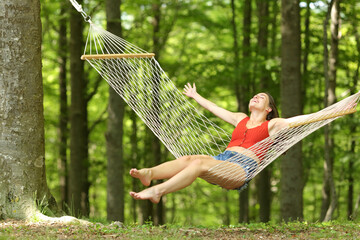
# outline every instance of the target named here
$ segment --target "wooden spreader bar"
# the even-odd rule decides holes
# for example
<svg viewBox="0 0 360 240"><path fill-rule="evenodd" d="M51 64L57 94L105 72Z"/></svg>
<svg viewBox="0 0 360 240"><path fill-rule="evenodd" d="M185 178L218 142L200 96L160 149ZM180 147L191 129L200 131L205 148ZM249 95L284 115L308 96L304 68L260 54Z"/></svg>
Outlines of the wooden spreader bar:
<svg viewBox="0 0 360 240"><path fill-rule="evenodd" d="M357 111L356 108L353 108L353 109L341 111L331 114L326 115L322 117L311 119L307 121L291 123L289 126L291 128L297 127L300 126L307 124L316 122L333 118L349 114L355 113Z"/></svg>
<svg viewBox="0 0 360 240"><path fill-rule="evenodd" d="M107 59L124 58L150 58L155 56L155 54L153 53L135 53L133 54L99 54L83 55L81 56L81 60Z"/></svg>

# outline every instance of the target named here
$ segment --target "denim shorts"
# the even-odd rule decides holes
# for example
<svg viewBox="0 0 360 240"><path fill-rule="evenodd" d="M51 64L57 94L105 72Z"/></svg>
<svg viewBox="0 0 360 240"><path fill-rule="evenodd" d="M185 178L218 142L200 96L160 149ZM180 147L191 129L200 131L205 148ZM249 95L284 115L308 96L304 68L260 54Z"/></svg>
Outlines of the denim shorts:
<svg viewBox="0 0 360 240"><path fill-rule="evenodd" d="M233 151L232 151L227 150L222 153L216 156L212 157L217 160L226 161L237 164L243 168L246 174L246 179L245 184L240 187L233 190L237 190L241 191L245 189L252 178L252 176L256 170L258 166L257 162L253 159L240 153Z"/></svg>

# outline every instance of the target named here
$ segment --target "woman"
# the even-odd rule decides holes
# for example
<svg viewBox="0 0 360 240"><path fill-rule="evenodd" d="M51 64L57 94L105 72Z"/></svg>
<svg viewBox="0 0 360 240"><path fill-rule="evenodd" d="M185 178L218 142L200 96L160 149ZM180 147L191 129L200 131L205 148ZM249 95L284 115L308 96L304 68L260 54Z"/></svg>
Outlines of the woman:
<svg viewBox="0 0 360 240"><path fill-rule="evenodd" d="M184 156L172 161L166 162L152 168L147 168L139 170L135 169L130 169L130 175L135 178L138 178L144 186L149 186L152 180L169 179L165 182L146 189L140 192L129 192L134 199L148 199L154 203L158 203L163 195L180 190L188 186L199 177L211 182L208 177L208 171L226 160L233 159L238 159L234 162L227 162L227 164L233 164L233 167L247 176L243 181L236 181L235 185L229 185L225 188L234 189L241 187L248 179L248 176L254 171L261 160L256 154L247 149L254 144L277 132L277 131L289 125L284 119L278 118L277 110L273 99L269 94L263 93L256 94L249 102L249 110L251 114L249 117L244 113L234 113L217 106L197 93L195 83L192 87L189 83L185 87L183 93L197 102L203 107L211 112L220 118L236 127L233 133L232 138L225 152L216 156L198 155Z"/></svg>

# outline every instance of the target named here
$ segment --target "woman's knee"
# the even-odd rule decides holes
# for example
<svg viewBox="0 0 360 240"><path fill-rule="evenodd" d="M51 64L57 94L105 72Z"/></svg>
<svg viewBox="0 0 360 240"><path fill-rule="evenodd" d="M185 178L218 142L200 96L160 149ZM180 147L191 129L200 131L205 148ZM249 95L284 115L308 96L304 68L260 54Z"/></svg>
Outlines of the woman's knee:
<svg viewBox="0 0 360 240"><path fill-rule="evenodd" d="M188 162L190 163L199 158L197 158L197 155L185 155L187 156L183 156L179 158L178 159L184 162Z"/></svg>
<svg viewBox="0 0 360 240"><path fill-rule="evenodd" d="M183 161L184 165L186 166L190 166L201 169L208 170L209 166L209 159L206 158L209 156L201 155L189 155L187 156L183 156L178 159L182 161Z"/></svg>
<svg viewBox="0 0 360 240"><path fill-rule="evenodd" d="M187 156L183 156L177 159L179 160L186 164L189 164L191 161L191 155L185 155Z"/></svg>
<svg viewBox="0 0 360 240"><path fill-rule="evenodd" d="M196 158L197 157L193 157L190 161L191 161L189 165L190 166L193 168L198 170L200 174L202 174L208 170L209 169L208 164L205 163L207 163L206 160L200 157Z"/></svg>

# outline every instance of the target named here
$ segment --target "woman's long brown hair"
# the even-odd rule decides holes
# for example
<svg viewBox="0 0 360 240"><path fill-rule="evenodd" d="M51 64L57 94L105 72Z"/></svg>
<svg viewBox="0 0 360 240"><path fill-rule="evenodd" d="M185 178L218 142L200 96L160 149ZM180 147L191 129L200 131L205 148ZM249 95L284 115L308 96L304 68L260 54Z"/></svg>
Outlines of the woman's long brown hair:
<svg viewBox="0 0 360 240"><path fill-rule="evenodd" d="M269 100L269 106L272 110L273 111L269 112L266 118L266 120L270 120L274 118L278 118L279 116L278 110L276 106L275 102L273 98L269 93L264 93L268 96Z"/></svg>

